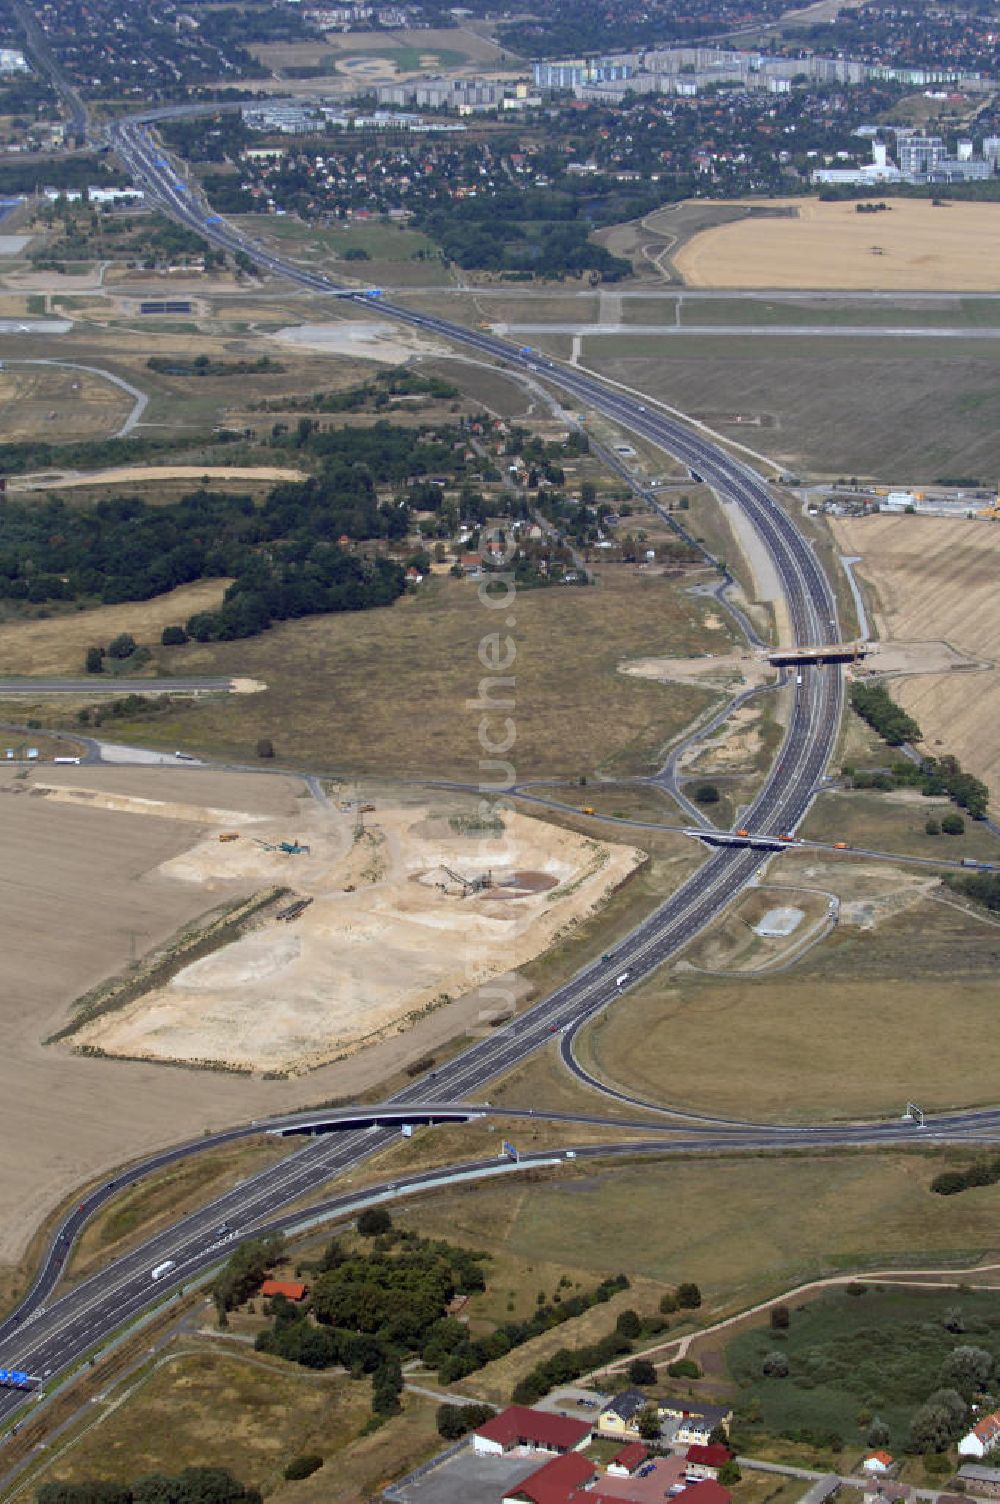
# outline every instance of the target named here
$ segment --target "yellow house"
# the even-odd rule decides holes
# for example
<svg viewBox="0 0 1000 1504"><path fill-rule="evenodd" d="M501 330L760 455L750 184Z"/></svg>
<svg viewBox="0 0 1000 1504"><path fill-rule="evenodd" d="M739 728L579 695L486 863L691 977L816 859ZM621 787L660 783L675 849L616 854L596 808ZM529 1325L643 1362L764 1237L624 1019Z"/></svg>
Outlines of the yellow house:
<svg viewBox="0 0 1000 1504"><path fill-rule="evenodd" d="M598 1433L603 1436L626 1440L639 1439L638 1419L653 1401L639 1389L629 1389L616 1396L601 1410L598 1420Z"/></svg>
<svg viewBox="0 0 1000 1504"><path fill-rule="evenodd" d="M712 1431L719 1426L728 1434L732 1419L732 1411L730 1407L697 1402L686 1402L667 1398L658 1402L658 1412L662 1421L677 1422L672 1441L689 1445L707 1445Z"/></svg>

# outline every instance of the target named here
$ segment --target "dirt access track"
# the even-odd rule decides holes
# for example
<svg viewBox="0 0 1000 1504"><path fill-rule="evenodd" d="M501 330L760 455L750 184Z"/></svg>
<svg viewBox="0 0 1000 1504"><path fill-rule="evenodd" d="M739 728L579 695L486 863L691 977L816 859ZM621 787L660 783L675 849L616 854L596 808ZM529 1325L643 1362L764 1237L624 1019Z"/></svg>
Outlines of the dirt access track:
<svg viewBox="0 0 1000 1504"><path fill-rule="evenodd" d="M1000 260L993 252L1000 230L1000 203L952 203L939 207L926 200L893 199L887 212L858 214L854 203L793 199L757 202L754 207L791 208L795 217L749 217L701 231L678 251L673 259L687 286L694 288L926 291L1000 291Z"/></svg>
<svg viewBox="0 0 1000 1504"><path fill-rule="evenodd" d="M601 846L535 820L510 818L502 842L482 843L453 833L446 805L379 811L363 842L354 843L354 815L320 808L297 777L164 767L45 767L25 778L1 768L0 933L5 978L0 1001L0 1086L7 1113L31 1138L22 1151L12 1142L0 1165L0 1264L18 1259L39 1219L70 1191L125 1161L208 1129L368 1091L462 1031L482 1027L483 1012L498 1005L476 991L476 981L517 966L602 898L640 859L630 848ZM166 988L173 1012L156 1002L162 1032L144 1031L140 1009L108 1018L128 1034L127 1053L148 1052L149 1061L94 1058L74 1053L75 1039L49 1047L41 1042L68 1022L70 1003L207 912L278 880L317 899L297 925L271 924L219 955L187 988ZM213 1071L166 1069L155 1058L193 1055L317 1059L355 1049L350 1058L287 1081ZM464 899L435 887L434 862L449 854L463 876L492 863L495 872L533 870L556 884L526 883L526 896ZM299 837L313 846L309 857L282 858L255 847L253 837ZM411 1022L403 1034L404 1015L447 991L457 999ZM359 1051L360 1039L381 1027L388 1037ZM221 830L239 830L236 842L219 843ZM526 987L514 977L510 994L523 997Z"/></svg>
<svg viewBox="0 0 1000 1504"><path fill-rule="evenodd" d="M861 557L854 571L875 595L874 619L880 639L888 642L940 638L964 657L991 664L987 668L939 673L919 673L890 679L891 693L922 726L925 750L931 755L954 754L967 769L990 785L992 813L1000 811L1000 686L1000 614L996 610L997 582L1000 577L1000 527L990 522L905 515L830 519L840 552ZM878 673L880 654L869 661Z"/></svg>
<svg viewBox="0 0 1000 1504"><path fill-rule="evenodd" d="M194 485L224 481L297 482L307 479L307 473L297 468L265 466L175 466L152 465L117 467L87 472L71 471L46 472L9 478L7 487L12 490L43 490L69 486L76 487L119 484L140 484L167 481L189 481Z"/></svg>

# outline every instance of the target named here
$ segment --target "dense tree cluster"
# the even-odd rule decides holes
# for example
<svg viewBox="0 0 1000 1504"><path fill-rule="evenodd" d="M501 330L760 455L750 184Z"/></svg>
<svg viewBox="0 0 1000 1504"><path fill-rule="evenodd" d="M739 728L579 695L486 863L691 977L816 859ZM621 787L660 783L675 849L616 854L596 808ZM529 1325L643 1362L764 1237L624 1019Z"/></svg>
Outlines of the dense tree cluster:
<svg viewBox="0 0 1000 1504"><path fill-rule="evenodd" d="M437 1429L442 1438L451 1441L457 1440L482 1425L496 1413L492 1406L484 1403L464 1404L456 1404L444 1403L437 1408L436 1419Z"/></svg>
<svg viewBox="0 0 1000 1504"><path fill-rule="evenodd" d="M951 888L963 894L993 912L1000 912L1000 872L969 875L950 874L946 880Z"/></svg>
<svg viewBox="0 0 1000 1504"><path fill-rule="evenodd" d="M322 612L365 609L391 604L405 589L404 571L393 560L357 551L358 542L405 539L412 507L442 508L442 487L425 479L435 471L451 477L465 469L459 432L403 428L380 421L370 429L322 431L307 417L292 432L277 424L275 446L307 452L320 460L321 472L305 481L276 485L259 508L248 496L199 490L170 505L152 506L137 497L105 500L88 509L73 508L53 495L40 504L8 503L0 517L0 598L37 603L96 599L109 604L150 598L199 579L233 577L220 610L195 614L183 628L198 641L242 638L263 631L273 622ZM395 499L379 500L378 487L392 484L400 489Z"/></svg>
<svg viewBox="0 0 1000 1504"><path fill-rule="evenodd" d="M100 1480L77 1483L51 1483L40 1486L36 1494L37 1504L260 1504L261 1496L257 1490L243 1485L224 1469L212 1467L190 1467L175 1475L157 1473L144 1476L129 1484L117 1484Z"/></svg>
<svg viewBox="0 0 1000 1504"><path fill-rule="evenodd" d="M255 360L240 360L236 361L214 360L203 354L186 361L179 357L150 357L146 363L148 368L162 374L199 377L245 375L275 375L283 372L286 367L266 354Z"/></svg>
<svg viewBox="0 0 1000 1504"><path fill-rule="evenodd" d="M386 1416L397 1411L402 1384L400 1357L433 1349L445 1332L465 1333L462 1324L447 1316L447 1307L454 1295L485 1288L481 1263L485 1256L444 1242L422 1240L407 1234L397 1239L383 1230L369 1253L346 1253L335 1239L327 1248L313 1283L308 1313L280 1296L272 1301L273 1326L258 1335L257 1349L318 1370L341 1364L356 1378L368 1373L372 1378L373 1414Z"/></svg>
<svg viewBox="0 0 1000 1504"><path fill-rule="evenodd" d="M966 1190L994 1184L1000 1182L1000 1157L978 1161L965 1170L950 1170L939 1173L932 1181L930 1188L934 1193L945 1196L958 1194Z"/></svg>
<svg viewBox="0 0 1000 1504"><path fill-rule="evenodd" d="M600 281L614 282L631 273L631 263L588 239L592 224L584 199L550 191L511 189L486 197L467 198L420 219L421 227L437 241L446 257L466 269L523 272L552 278L593 272Z"/></svg>

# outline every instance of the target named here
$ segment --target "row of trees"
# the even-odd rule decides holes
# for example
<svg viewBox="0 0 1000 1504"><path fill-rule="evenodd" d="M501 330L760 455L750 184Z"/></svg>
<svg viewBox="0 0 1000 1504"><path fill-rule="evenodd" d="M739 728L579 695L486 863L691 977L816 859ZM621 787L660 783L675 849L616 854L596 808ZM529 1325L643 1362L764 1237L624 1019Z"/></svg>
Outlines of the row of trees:
<svg viewBox="0 0 1000 1504"><path fill-rule="evenodd" d="M855 682L850 689L850 702L853 709L891 746L899 746L905 743L919 741L922 735L919 724L892 700L887 689L882 684Z"/></svg>
<svg viewBox="0 0 1000 1504"><path fill-rule="evenodd" d="M947 754L939 758L922 757L919 762L901 761L894 763L889 773L853 772L854 787L892 788L901 783L919 787L929 796L947 794L975 819L983 819L988 809L989 791L987 785L962 768L957 758ZM921 740L922 734L918 723L893 701L887 689L881 684L856 683L851 687L850 702L853 708L891 747Z"/></svg>

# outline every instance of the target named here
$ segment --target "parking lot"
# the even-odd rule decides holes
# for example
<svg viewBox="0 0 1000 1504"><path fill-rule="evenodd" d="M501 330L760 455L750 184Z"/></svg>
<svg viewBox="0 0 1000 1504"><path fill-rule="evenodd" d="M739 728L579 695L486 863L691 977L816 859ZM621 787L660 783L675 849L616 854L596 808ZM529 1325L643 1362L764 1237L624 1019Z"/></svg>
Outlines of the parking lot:
<svg viewBox="0 0 1000 1504"><path fill-rule="evenodd" d="M476 1456L470 1443L454 1456L437 1467L431 1469L412 1482L393 1488L388 1496L398 1504L494 1504L547 1460L544 1454L511 1456Z"/></svg>

